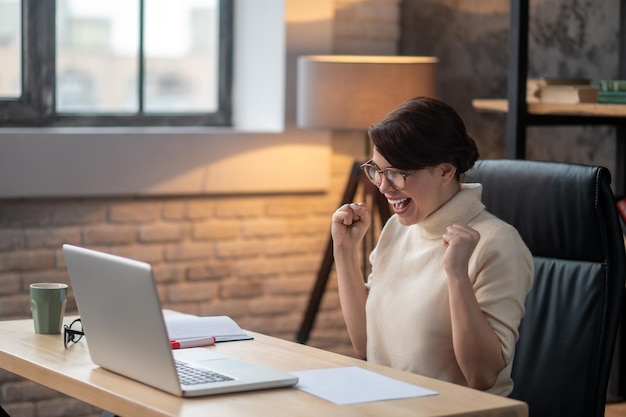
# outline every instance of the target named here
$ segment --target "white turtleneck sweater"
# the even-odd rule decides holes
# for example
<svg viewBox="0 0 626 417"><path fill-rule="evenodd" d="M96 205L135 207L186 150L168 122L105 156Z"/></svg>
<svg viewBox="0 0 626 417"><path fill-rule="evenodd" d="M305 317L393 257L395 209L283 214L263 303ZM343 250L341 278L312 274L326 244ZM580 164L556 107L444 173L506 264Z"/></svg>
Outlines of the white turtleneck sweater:
<svg viewBox="0 0 626 417"><path fill-rule="evenodd" d="M467 224L478 231L481 237L469 261L469 275L478 303L500 340L506 366L500 373L494 386L487 391L495 394L508 395L512 390L511 370L519 324L525 311L524 302L533 280L534 270L531 254L515 229L486 211L480 200L482 189L481 184L463 184L461 191L443 206L417 225L402 226L395 215L391 217L382 230L376 247L371 254L372 271L367 284L369 291L366 306L367 328L367 359L372 362L467 386L466 381L458 365L453 349L450 310L446 274L442 265L445 249L441 238L446 228L453 223Z"/></svg>

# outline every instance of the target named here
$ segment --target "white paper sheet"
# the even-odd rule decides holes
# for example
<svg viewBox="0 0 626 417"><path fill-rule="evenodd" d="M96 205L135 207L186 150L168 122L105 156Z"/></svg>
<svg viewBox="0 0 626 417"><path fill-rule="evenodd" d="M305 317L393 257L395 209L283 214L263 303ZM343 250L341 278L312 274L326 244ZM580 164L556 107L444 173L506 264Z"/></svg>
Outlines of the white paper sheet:
<svg viewBox="0 0 626 417"><path fill-rule="evenodd" d="M299 382L295 387L316 396L340 405L405 398L437 395L437 392L397 380L357 367L343 367L290 372L299 377Z"/></svg>

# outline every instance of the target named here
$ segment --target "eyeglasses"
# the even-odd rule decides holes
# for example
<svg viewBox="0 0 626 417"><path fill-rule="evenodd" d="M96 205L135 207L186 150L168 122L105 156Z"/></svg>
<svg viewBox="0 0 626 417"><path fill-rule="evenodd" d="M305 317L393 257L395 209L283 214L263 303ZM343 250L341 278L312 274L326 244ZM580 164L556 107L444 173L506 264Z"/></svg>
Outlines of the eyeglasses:
<svg viewBox="0 0 626 417"><path fill-rule="evenodd" d="M419 169L411 170L402 170L390 167L381 170L371 159L360 166L369 180L378 187L381 185L383 176L392 187L397 190L401 190L405 188L406 184L406 177L414 174L419 171Z"/></svg>
<svg viewBox="0 0 626 417"><path fill-rule="evenodd" d="M71 343L76 343L81 340L84 335L81 319L79 318L73 321L68 325L64 325L64 346L66 350Z"/></svg>

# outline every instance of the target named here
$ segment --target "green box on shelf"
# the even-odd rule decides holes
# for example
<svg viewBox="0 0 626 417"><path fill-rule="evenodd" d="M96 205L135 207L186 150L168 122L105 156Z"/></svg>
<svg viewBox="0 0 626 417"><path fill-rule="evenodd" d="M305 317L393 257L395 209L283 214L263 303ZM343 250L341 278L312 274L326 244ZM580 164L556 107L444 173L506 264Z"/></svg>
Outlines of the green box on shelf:
<svg viewBox="0 0 626 417"><path fill-rule="evenodd" d="M598 91L598 103L613 104L626 104L626 90L622 91Z"/></svg>
<svg viewBox="0 0 626 417"><path fill-rule="evenodd" d="M599 84L599 88L600 92L613 92L622 91L626 92L626 80L600 80Z"/></svg>

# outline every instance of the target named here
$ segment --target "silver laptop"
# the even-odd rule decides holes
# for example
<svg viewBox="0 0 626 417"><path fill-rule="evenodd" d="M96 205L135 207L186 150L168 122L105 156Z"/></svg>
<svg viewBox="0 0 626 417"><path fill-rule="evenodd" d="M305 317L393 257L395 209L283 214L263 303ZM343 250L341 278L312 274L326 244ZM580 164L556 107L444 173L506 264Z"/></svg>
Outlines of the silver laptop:
<svg viewBox="0 0 626 417"><path fill-rule="evenodd" d="M63 251L92 361L101 367L178 396L190 397L291 386L297 383L298 378L290 374L233 358L217 352L211 347L172 350L169 340L156 287L153 278L151 266L146 263L75 246L64 244ZM200 380L179 376L182 368L191 370ZM246 341L230 343L255 343Z"/></svg>

